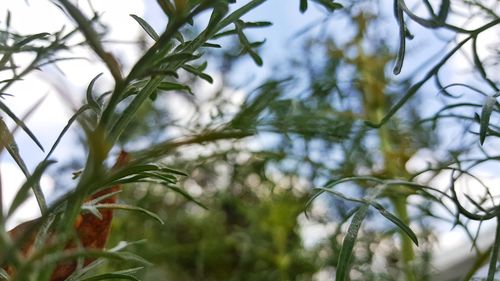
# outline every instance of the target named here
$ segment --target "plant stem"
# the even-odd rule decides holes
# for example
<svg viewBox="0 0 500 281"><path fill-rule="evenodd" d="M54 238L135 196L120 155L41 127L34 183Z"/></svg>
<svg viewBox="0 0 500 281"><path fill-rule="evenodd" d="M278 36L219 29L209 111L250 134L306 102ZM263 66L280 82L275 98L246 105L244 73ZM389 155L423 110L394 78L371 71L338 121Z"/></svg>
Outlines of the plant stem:
<svg viewBox="0 0 500 281"><path fill-rule="evenodd" d="M399 163L399 161L394 161L391 156L395 155L391 139L398 138L391 132L386 125L385 127L379 128L379 137L385 165L385 169L389 177L399 177L407 173L404 166L404 163ZM412 266L412 262L415 256L413 248L413 243L411 240L403 231L399 230L401 242L401 257L406 281L416 281ZM399 192L396 194L389 194L389 195L397 216L403 223L409 226L410 221L407 209L407 196L403 192ZM375 115L383 115L383 110L377 110ZM399 188L404 188L403 186L399 186Z"/></svg>
<svg viewBox="0 0 500 281"><path fill-rule="evenodd" d="M487 281L493 281L495 276L496 270L496 265L498 260L498 256L500 247L500 216L497 216L497 223L495 241L493 246L491 250L491 254L490 259Z"/></svg>
<svg viewBox="0 0 500 281"><path fill-rule="evenodd" d="M406 281L416 281L415 276L412 267L412 262L415 258L413 247L413 243L409 237L403 232L399 230L401 241L401 255L403 263L403 268L406 277ZM399 196L395 197L391 200L399 219L408 226L410 222L407 210L406 196Z"/></svg>

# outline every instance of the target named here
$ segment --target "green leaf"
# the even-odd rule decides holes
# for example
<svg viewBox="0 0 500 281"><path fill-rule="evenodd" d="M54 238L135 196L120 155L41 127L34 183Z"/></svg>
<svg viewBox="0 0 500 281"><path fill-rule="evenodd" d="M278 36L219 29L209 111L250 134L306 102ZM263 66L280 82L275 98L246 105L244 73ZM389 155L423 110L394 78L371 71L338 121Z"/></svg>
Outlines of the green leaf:
<svg viewBox="0 0 500 281"><path fill-rule="evenodd" d="M330 0L313 0L324 7L331 12L335 11L335 10L343 8L343 5L340 4Z"/></svg>
<svg viewBox="0 0 500 281"><path fill-rule="evenodd" d="M183 36L181 32L175 32L173 35L174 38L182 44L185 43L184 37Z"/></svg>
<svg viewBox="0 0 500 281"><path fill-rule="evenodd" d="M183 65L182 68L188 72L201 78L212 84L213 82L213 78L209 75L201 71L201 70L190 65Z"/></svg>
<svg viewBox="0 0 500 281"><path fill-rule="evenodd" d="M201 57L201 54L199 54L195 55L190 53L186 53L180 52L182 53L177 53L169 55L165 57L160 60L160 63L173 63L171 62L181 61L185 62L195 60Z"/></svg>
<svg viewBox="0 0 500 281"><path fill-rule="evenodd" d="M69 129L73 123L79 116L81 114L85 111L91 107L87 105L84 105L76 112L73 115L68 121L66 125L58 136L56 140L49 151L44 159L45 162L52 154L55 150L64 135Z"/></svg>
<svg viewBox="0 0 500 281"><path fill-rule="evenodd" d="M82 210L83 211L91 213L93 215L100 220L102 220L103 219L102 214L101 214L96 206L91 204L83 204L81 208Z"/></svg>
<svg viewBox="0 0 500 281"><path fill-rule="evenodd" d="M164 182L167 184L175 184L177 183L177 179L176 177L169 174L165 174L160 172L144 172L146 173L142 173L139 175L137 176L144 176L144 178L158 179L159 180L163 183Z"/></svg>
<svg viewBox="0 0 500 281"><path fill-rule="evenodd" d="M2 268L0 268L0 280L7 280L5 281L9 280L9 276L6 271Z"/></svg>
<svg viewBox="0 0 500 281"><path fill-rule="evenodd" d="M20 41L15 43L16 48L17 47L20 47L29 43L35 40L49 36L50 36L50 33L47 33L43 32L45 33L40 33L32 35L29 36L25 38Z"/></svg>
<svg viewBox="0 0 500 281"><path fill-rule="evenodd" d="M6 217L9 218L20 205L26 200L29 195L29 190L39 182L43 173L47 168L47 167L52 164L56 161L42 161L37 167L31 176L28 177L25 183L24 183L16 194L8 211Z"/></svg>
<svg viewBox="0 0 500 281"><path fill-rule="evenodd" d="M392 222L400 229L414 242L417 247L418 245L418 239L416 235L411 229L411 228L404 223L397 217L389 212L381 205L377 203L372 203L372 206L379 211L379 213Z"/></svg>
<svg viewBox="0 0 500 281"><path fill-rule="evenodd" d="M135 206L122 204L111 204L105 203L107 204L96 204L95 207L99 209L116 209L123 210L140 212L157 220L160 224L164 224L164 222L159 216L152 212L143 208Z"/></svg>
<svg viewBox="0 0 500 281"><path fill-rule="evenodd" d="M152 171L156 171L161 169L162 168L155 164L142 164L144 165L139 165L129 166L125 168L121 169L116 172L112 174L108 182L107 181L108 184L112 182L129 176L138 174L142 172Z"/></svg>
<svg viewBox="0 0 500 281"><path fill-rule="evenodd" d="M80 281L101 280L115 279L136 280L140 280L130 274L135 274L140 270L144 269L144 267L137 267L135 268L131 268L129 269L112 272L107 273L81 279L76 279ZM87 266L83 268L85 269Z"/></svg>
<svg viewBox="0 0 500 281"><path fill-rule="evenodd" d="M482 146L484 142L487 135L490 119L493 109L496 103L496 99L494 96L491 96L487 97L483 106L480 119L480 128L479 135L480 139L480 143Z"/></svg>
<svg viewBox="0 0 500 281"><path fill-rule="evenodd" d="M122 192L122 190L118 190L113 192L107 193L92 200L86 203L87 205L91 205L96 204L104 200Z"/></svg>
<svg viewBox="0 0 500 281"><path fill-rule="evenodd" d="M264 21L259 21L257 22L245 22L243 26L245 28L259 28L268 27L273 25L272 22Z"/></svg>
<svg viewBox="0 0 500 281"><path fill-rule="evenodd" d="M240 8L236 10L221 21L218 25L216 29L216 30L220 30L225 27L235 22L241 18L244 15L258 6L267 1L265 0L252 0Z"/></svg>
<svg viewBox="0 0 500 281"><path fill-rule="evenodd" d="M36 137L26 125L23 121L18 118L4 103L0 101L0 109L4 111L18 126L22 128L25 132L35 143L42 151L45 151L43 147Z"/></svg>
<svg viewBox="0 0 500 281"><path fill-rule="evenodd" d="M441 4L438 15L437 14L437 19L442 22L445 22L450 10L450 0L445 0L441 1Z"/></svg>
<svg viewBox="0 0 500 281"><path fill-rule="evenodd" d="M488 269L488 273L486 281L492 281L496 280L495 277L498 271L498 258L500 250L500 216L497 215L495 239L490 251L489 252L490 260Z"/></svg>
<svg viewBox="0 0 500 281"><path fill-rule="evenodd" d="M210 17L209 21L205 30L205 32L210 33L211 33L224 16L228 13L229 9L228 4L221 1L220 1L215 4L213 11Z"/></svg>
<svg viewBox="0 0 500 281"><path fill-rule="evenodd" d="M300 0L300 6L299 8L301 13L303 13L307 10L308 6L308 0Z"/></svg>
<svg viewBox="0 0 500 281"><path fill-rule="evenodd" d="M262 59L257 53L250 49L249 54L254 61L258 66L262 66L263 65L263 61Z"/></svg>
<svg viewBox="0 0 500 281"><path fill-rule="evenodd" d="M147 73L148 76L171 76L175 78L179 78L178 74L174 71L170 70L158 69L152 69L154 70L149 70Z"/></svg>
<svg viewBox="0 0 500 281"><path fill-rule="evenodd" d="M355 213L347 232L346 236L344 238L340 252L339 257L339 261L337 266L336 275L336 281L340 281L349 280L348 278L352 253L357 237L360 228L362 223L366 216L368 208L368 205L362 205Z"/></svg>
<svg viewBox="0 0 500 281"><path fill-rule="evenodd" d="M202 47L217 48L222 48L222 46L218 44L211 43L205 42L207 43L202 44Z"/></svg>
<svg viewBox="0 0 500 281"><path fill-rule="evenodd" d="M42 260L40 261L40 265L43 266L47 264L53 264L62 261L73 260L77 258L83 258L90 257L97 258L114 259L135 262L144 265L151 265L151 263L143 258L129 252L120 252L106 251L94 249L78 249L78 250L59 252L55 252L54 254L44 255Z"/></svg>
<svg viewBox="0 0 500 281"><path fill-rule="evenodd" d="M82 279L80 279L78 280L84 281L88 281L107 280L114 280L112 279L127 280L139 281L141 280L131 275L112 273L106 273L102 274L86 278Z"/></svg>
<svg viewBox="0 0 500 281"><path fill-rule="evenodd" d="M110 252L118 252L130 246L135 245L139 245L144 244L148 241L144 239L140 239L142 240L130 241L119 241L117 245L112 248L109 249Z"/></svg>
<svg viewBox="0 0 500 281"><path fill-rule="evenodd" d="M184 176L188 176L188 174L186 174L186 173L175 169L164 167L163 168L162 166L161 171L170 173L179 175Z"/></svg>
<svg viewBox="0 0 500 281"><path fill-rule="evenodd" d="M159 40L159 36L156 32L145 20L138 16L133 14L130 14L131 17L139 23L139 24L154 41L158 41Z"/></svg>
<svg viewBox="0 0 500 281"><path fill-rule="evenodd" d="M157 2L160 7L168 18L171 18L175 13L175 9L171 2L169 1L161 0L157 0Z"/></svg>
<svg viewBox="0 0 500 281"><path fill-rule="evenodd" d="M190 195L190 194L178 187L173 185L166 184L166 188L167 187L175 192L180 194L188 200L194 203L202 208L207 210L208 208L203 204Z"/></svg>
<svg viewBox="0 0 500 281"><path fill-rule="evenodd" d="M139 263L145 265L152 265L152 263L141 257L137 255L130 252L113 252L117 254L118 254L119 257L125 260ZM142 240L138 242L141 243Z"/></svg>
<svg viewBox="0 0 500 281"><path fill-rule="evenodd" d="M5 148L9 148L15 142L11 132L3 120L4 119L0 117L0 151L4 149Z"/></svg>
<svg viewBox="0 0 500 281"><path fill-rule="evenodd" d="M86 93L87 102L90 107L97 113L100 112L100 106L95 99L92 94L93 87L98 78L104 73L100 73L92 79L88 86Z"/></svg>
<svg viewBox="0 0 500 281"><path fill-rule="evenodd" d="M236 34L237 34L236 30L234 29L230 29L232 30L227 30L216 34L211 38L213 39L217 39L222 37L231 35Z"/></svg>
<svg viewBox="0 0 500 281"><path fill-rule="evenodd" d="M8 152L14 160L28 180L31 176L29 171L23 159L20 154L16 143L14 138L6 125L0 116L0 145L2 148L6 148ZM37 181L32 183L33 184L27 187L33 187L33 190L41 211L44 213L47 207L45 198L41 189Z"/></svg>
<svg viewBox="0 0 500 281"><path fill-rule="evenodd" d="M189 86L173 82L161 82L158 87L159 90L166 91L171 91L175 90L180 91L187 91L189 94L194 95L194 94Z"/></svg>
<svg viewBox="0 0 500 281"><path fill-rule="evenodd" d="M239 20L235 22L236 30L241 44L243 45L244 51L248 52L251 57L258 66L262 66L263 62L261 58L253 49L251 45L246 37L243 32L244 22L240 20Z"/></svg>

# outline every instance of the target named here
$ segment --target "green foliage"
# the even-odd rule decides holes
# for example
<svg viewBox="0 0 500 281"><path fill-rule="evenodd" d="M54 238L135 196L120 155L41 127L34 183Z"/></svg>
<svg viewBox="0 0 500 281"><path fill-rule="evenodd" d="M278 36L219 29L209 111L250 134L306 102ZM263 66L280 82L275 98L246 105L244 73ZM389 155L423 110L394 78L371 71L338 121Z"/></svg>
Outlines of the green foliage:
<svg viewBox="0 0 500 281"><path fill-rule="evenodd" d="M302 54L282 66L285 70L269 77L239 104L227 94L230 83L223 78L223 86L208 100L198 102L196 92L199 79L213 84L215 76L207 68L210 57L204 51L211 47L228 57L247 55L259 66L265 66L259 51L265 41L253 41L247 31L269 27L269 21L246 21L245 16L267 0L252 0L237 4L228 0L173 1L157 0L158 5L168 22L160 34L144 19L134 14L130 15L153 41L127 74L118 62L99 27L100 19L97 10L89 17L72 0L53 0L53 4L73 21L74 29L63 28L55 33L17 34L11 25L9 12L0 29L0 72L8 78L0 81L0 97L8 98L11 87L35 71L71 58L63 55L73 44L87 46L106 68L114 81L111 88L99 93L94 87L101 74L89 81L83 105L77 109L40 163L30 163L36 168L30 173L16 144L13 131L0 119L0 149L5 148L27 178L6 214L0 214L0 265L16 270L14 276L0 270L0 278L11 280L48 280L59 262L76 261L78 266L68 280L210 280L311 280L321 272L336 276L336 280L350 280L356 276L361 280L427 280L430 269L430 227L426 221L440 219L432 207L443 207L454 219L453 224L468 232L477 253L476 263L466 277L470 280L478 269L489 260L487 281L494 280L500 241L499 202L475 173L479 165L496 164L498 157L488 146L488 142L496 142L500 132L497 125L499 86L487 62L497 65L499 57L485 58L478 53L479 38L500 24L495 8L477 1L440 1L439 6L424 0L420 2L428 16L417 15L404 0L394 0L394 25L398 31L398 49L392 52L388 41L370 30L379 20L374 12L377 1L354 1L345 5L329 0L300 0L299 9L303 14L314 3L328 13L326 23L332 14L349 23L354 32L339 39L332 33L307 38ZM81 131L86 157L75 177L71 191L48 206L39 185L40 178L54 162L51 157L68 130L77 124ZM405 69L406 41L420 35L409 32L415 23L429 30L444 30L454 38L442 53L407 78L397 79L387 74L386 69L394 62L393 74L398 74ZM78 215L87 212L100 219L105 209L133 211L128 215L118 210L110 242L118 246L109 249L64 248L69 241L78 241L74 228ZM448 153L420 171L411 174L405 167L421 149L435 150L442 144L437 138L448 132L439 124L448 118L463 126L463 138L475 147L444 148ZM30 188L36 196L42 216L15 240L6 233L5 222L27 198ZM478 78L477 84L444 82L439 72L470 43L471 65ZM306 248L300 233L304 221L303 210L320 200L334 206L329 215L308 212L309 221L333 227L326 239ZM496 219L496 239L486 251L476 248L477 237L463 219L480 222ZM188 120L177 121L160 103L174 95L181 97L196 113ZM433 112L408 107L430 102L418 95L432 78L443 101L442 108ZM1 101L0 110L43 151L39 140L21 117ZM456 187L458 180L468 177L477 180L486 190L479 198L460 194ZM95 192L114 185L125 185L127 190L120 196L131 204L103 203L115 192L86 201ZM448 19L460 16L456 9L464 6L474 12L466 15L486 20L475 29L457 25ZM132 161L114 169L108 164L119 147L127 147ZM421 181L420 175L434 177L447 173L450 179L448 189L433 187L431 181ZM228 54L223 37L228 37L237 42L238 55ZM34 236L32 255L22 258L23 244ZM203 12L210 14L205 26L194 25ZM18 54L33 54L28 63L17 63ZM454 86L468 91L466 98L451 91ZM168 135L169 128L181 131L176 139ZM382 260L385 268L375 270L376 260ZM166 121L158 126L149 121L161 118ZM83 266L85 258L96 258L90 265ZM148 238L146 243L120 242L138 240ZM257 149L250 144L266 139ZM415 198L426 204L413 205Z"/></svg>

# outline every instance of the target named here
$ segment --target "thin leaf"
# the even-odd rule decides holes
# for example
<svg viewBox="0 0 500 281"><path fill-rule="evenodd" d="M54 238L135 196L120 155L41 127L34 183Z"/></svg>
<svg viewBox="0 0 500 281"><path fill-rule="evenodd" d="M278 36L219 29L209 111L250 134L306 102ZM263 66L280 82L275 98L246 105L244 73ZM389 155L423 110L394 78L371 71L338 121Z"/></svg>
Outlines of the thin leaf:
<svg viewBox="0 0 500 281"><path fill-rule="evenodd" d="M53 264L62 261L73 260L79 258L85 258L90 257L97 258L114 259L135 262L145 265L151 265L151 263L143 258L129 252L119 252L105 251L93 249L78 249L78 250L58 252L49 255L45 255L37 258L41 258L41 266L44 266L46 264Z"/></svg>
<svg viewBox="0 0 500 281"><path fill-rule="evenodd" d="M437 16L437 18L439 21L444 23L445 22L450 10L450 0L442 0L439 12Z"/></svg>
<svg viewBox="0 0 500 281"><path fill-rule="evenodd" d="M243 26L245 28L259 28L268 27L273 25L272 22L264 21L259 21L257 22L245 22Z"/></svg>
<svg viewBox="0 0 500 281"><path fill-rule="evenodd" d="M242 44L245 51L248 52L251 57L258 66L262 66L263 62L261 58L253 49L251 45L246 37L243 32L244 22L240 20L239 20L235 22L236 30L241 44Z"/></svg>
<svg viewBox="0 0 500 281"><path fill-rule="evenodd" d="M118 190L113 192L107 193L92 200L87 203L89 205L97 204L105 199L109 198L122 192L122 190Z"/></svg>
<svg viewBox="0 0 500 281"><path fill-rule="evenodd" d="M43 32L45 33L40 33L32 35L31 35L16 43L15 44L16 47L20 47L29 43L35 40L49 36L50 36L50 33L49 33Z"/></svg>
<svg viewBox="0 0 500 281"><path fill-rule="evenodd" d="M24 161L19 152L19 150L14 138L4 122L2 118L0 118L0 145L2 148L6 148L9 153L21 170L28 180L31 177L30 173ZM33 190L41 211L44 213L47 208L46 200L40 187L38 182L34 182L31 186L33 187Z"/></svg>
<svg viewBox="0 0 500 281"><path fill-rule="evenodd" d="M213 82L213 78L209 75L205 73L204 74L201 70L190 65L183 65L182 68L188 72L201 78L212 84Z"/></svg>
<svg viewBox="0 0 500 281"><path fill-rule="evenodd" d="M215 48L222 48L222 46L218 44L213 43L209 43L207 42L203 44L202 43L202 47Z"/></svg>
<svg viewBox="0 0 500 281"><path fill-rule="evenodd" d="M111 181L117 180L131 175L138 174L142 172L151 171L156 171L161 169L161 167L155 164L146 164L142 165L139 165L129 166L120 170L113 174L110 180Z"/></svg>
<svg viewBox="0 0 500 281"><path fill-rule="evenodd" d="M392 222L400 229L414 242L417 247L418 245L418 239L416 235L411 229L409 226L408 226L397 217L389 212L381 205L377 203L372 203L372 206L379 211L379 213Z"/></svg>
<svg viewBox="0 0 500 281"><path fill-rule="evenodd" d="M301 13L303 13L307 10L308 6L308 0L300 0L300 6L299 8Z"/></svg>
<svg viewBox="0 0 500 281"><path fill-rule="evenodd" d="M170 70L156 69L152 69L154 70L149 70L147 73L148 76L171 76L175 78L179 78L178 74L174 71Z"/></svg>
<svg viewBox="0 0 500 281"><path fill-rule="evenodd" d="M490 97L487 97L483 106L480 119L480 128L479 135L480 139L480 143L482 146L484 142L487 135L490 119L493 109L496 103L496 98L492 96L488 96Z"/></svg>
<svg viewBox="0 0 500 281"><path fill-rule="evenodd" d="M210 17L209 21L205 30L205 32L209 33L213 31L214 29L224 16L228 13L229 9L228 4L221 1L219 3L218 1L216 5L213 9L213 11Z"/></svg>
<svg viewBox="0 0 500 281"><path fill-rule="evenodd" d="M91 107L87 105L84 105L76 112L73 115L68 121L66 125L58 136L51 148L44 159L45 162L52 154L62 139L62 138L69 129L73 123L79 116L81 114L85 111Z"/></svg>
<svg viewBox="0 0 500 281"><path fill-rule="evenodd" d="M189 86L173 82L161 82L158 87L159 90L166 91L171 91L175 90L180 91L187 91L189 94L194 95L194 94Z"/></svg>
<svg viewBox="0 0 500 281"><path fill-rule="evenodd" d="M163 11L169 18L173 16L175 12L175 8L174 7L170 1L161 0L157 0L157 2L160 7Z"/></svg>
<svg viewBox="0 0 500 281"><path fill-rule="evenodd" d="M235 29L231 29L229 30L223 31L214 35L212 38L212 39L216 39L226 36L237 34L236 30Z"/></svg>
<svg viewBox="0 0 500 281"><path fill-rule="evenodd" d="M138 245L143 244L147 241L144 239L140 239L142 240L132 241L121 241L114 247L108 250L111 252L118 252L128 247L134 245Z"/></svg>
<svg viewBox="0 0 500 281"><path fill-rule="evenodd" d="M486 281L494 281L497 270L497 266L499 253L500 249L500 216L497 216L496 227L496 231L494 243L491 249L490 260L487 278Z"/></svg>
<svg viewBox="0 0 500 281"><path fill-rule="evenodd" d="M86 93L87 102L92 109L97 113L100 111L100 107L96 100L95 99L92 94L93 87L98 78L104 73L100 73L92 79L88 86Z"/></svg>
<svg viewBox="0 0 500 281"><path fill-rule="evenodd" d="M135 206L122 204L109 204L105 203L107 204L98 204L94 205L99 209L115 209L131 211L135 211L140 212L153 218L163 225L165 223L164 222L159 216L152 212L143 208Z"/></svg>
<svg viewBox="0 0 500 281"><path fill-rule="evenodd" d="M319 193L325 192L330 193L344 200L357 203L365 204L369 204L369 202L365 200L361 199L353 198L354 197L349 197L341 193L331 189L327 188L315 188L315 190L319 190L320 191ZM315 198L317 197L316 195Z"/></svg>
<svg viewBox="0 0 500 281"><path fill-rule="evenodd" d="M29 195L29 191L33 186L39 182L41 177L43 173L51 164L55 163L55 161L44 161L39 164L33 173L21 187L14 198L8 211L6 218L9 218L20 205L26 200Z"/></svg>
<svg viewBox="0 0 500 281"><path fill-rule="evenodd" d="M406 27L403 16L403 11L399 5L397 1L394 1L394 10L398 25L399 31L399 43L398 52L396 57L396 61L395 65L393 69L393 74L398 75L401 71L403 66L405 54L406 44L406 37L405 35L406 31Z"/></svg>
<svg viewBox="0 0 500 281"><path fill-rule="evenodd" d="M164 167L163 168L162 166L161 171L170 173L179 175L184 176L188 176L188 174L186 174L186 173L175 169Z"/></svg>
<svg viewBox="0 0 500 281"><path fill-rule="evenodd" d="M330 0L315 0L315 2L317 2L324 7L329 11L332 12L338 9L339 9L343 8L343 5Z"/></svg>
<svg viewBox="0 0 500 281"><path fill-rule="evenodd" d="M36 137L31 131L25 124L25 123L16 116L4 103L0 101L0 109L4 111L18 126L22 128L25 132L35 143L42 151L45 151L43 147Z"/></svg>
<svg viewBox="0 0 500 281"><path fill-rule="evenodd" d="M9 276L6 271L2 268L0 268L0 280L7 280L5 281L9 280Z"/></svg>
<svg viewBox="0 0 500 281"><path fill-rule="evenodd" d="M195 60L201 57L201 54L199 54L195 55L190 53L186 53L180 52L182 53L177 53L169 55L164 58L163 57L160 61L160 63L170 63L178 61L188 62L187 61Z"/></svg>
<svg viewBox="0 0 500 281"><path fill-rule="evenodd" d="M138 23L144 30L154 41L158 41L159 40L159 36L156 32L145 20L138 16L133 14L130 14L131 17L138 22Z"/></svg>
<svg viewBox="0 0 500 281"><path fill-rule="evenodd" d="M102 274L86 278L82 279L79 280L84 281L88 281L107 280L117 279L124 280L128 280L139 281L141 280L133 276L125 274L111 273L105 273L103 274Z"/></svg>
<svg viewBox="0 0 500 281"><path fill-rule="evenodd" d="M87 204L83 204L81 208L82 210L90 213L100 220L104 219L103 218L102 214L101 214L98 209L95 205Z"/></svg>
<svg viewBox="0 0 500 281"><path fill-rule="evenodd" d="M181 45L185 43L184 37L183 37L182 33L178 31L179 32L175 32L173 35L174 38L181 43Z"/></svg>
<svg viewBox="0 0 500 281"><path fill-rule="evenodd" d="M336 281L341 281L348 280L348 278L352 253L357 237L360 228L362 223L366 216L368 208L368 205L362 205L355 213L347 232L346 236L344 238L340 252L339 257L339 261L337 266L336 275Z"/></svg>
<svg viewBox="0 0 500 281"><path fill-rule="evenodd" d="M144 178L158 179L167 183L168 184L175 184L177 183L177 179L173 176L169 174L165 174L160 172L144 172L146 173L142 173L139 175L137 176L144 176Z"/></svg>
<svg viewBox="0 0 500 281"><path fill-rule="evenodd" d="M180 188L176 186L167 184L166 186L170 189L171 189L175 192L180 194L188 200L194 203L202 208L206 210L208 210L208 208L203 204L197 200L188 193Z"/></svg>
<svg viewBox="0 0 500 281"><path fill-rule="evenodd" d="M124 274L106 273L104 274L93 276L88 278L80 279L79 280L83 281L87 281L106 280L118 279L121 280L130 280L139 281L141 280L133 276Z"/></svg>

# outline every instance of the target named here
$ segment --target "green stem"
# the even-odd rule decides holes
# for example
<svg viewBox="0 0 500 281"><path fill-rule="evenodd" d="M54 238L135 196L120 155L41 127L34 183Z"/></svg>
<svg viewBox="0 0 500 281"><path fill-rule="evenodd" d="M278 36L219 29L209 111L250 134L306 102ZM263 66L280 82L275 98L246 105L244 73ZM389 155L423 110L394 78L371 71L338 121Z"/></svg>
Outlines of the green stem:
<svg viewBox="0 0 500 281"><path fill-rule="evenodd" d="M495 276L496 270L496 265L498 260L498 256L500 247L500 216L497 216L497 224L495 241L493 246L491 250L491 254L490 259L487 281L493 281Z"/></svg>
<svg viewBox="0 0 500 281"><path fill-rule="evenodd" d="M399 164L392 161L391 162L393 147L391 140L394 137L386 125L385 127L379 128L379 133L381 148L383 154L386 172L388 172L389 176L394 177L400 176L406 174L405 168ZM415 257L413 246L413 242L411 240L403 231L399 230L399 233L401 241L401 255L406 281L415 281L415 275L411 265ZM407 196L402 193L391 195L391 200L397 216L404 224L409 225L410 221L407 209ZM379 109L375 111L378 117L383 115L383 111ZM398 189L398 186L394 187ZM403 188L401 185L399 188Z"/></svg>
<svg viewBox="0 0 500 281"><path fill-rule="evenodd" d="M415 276L412 267L412 261L414 260L415 256L413 248L413 243L409 237L403 232L399 230L401 241L401 255L403 263L403 268L406 277L406 281L416 281ZM406 196L399 196L395 197L391 200L394 206L396 214L401 220L404 224L409 225L410 222L407 210Z"/></svg>

